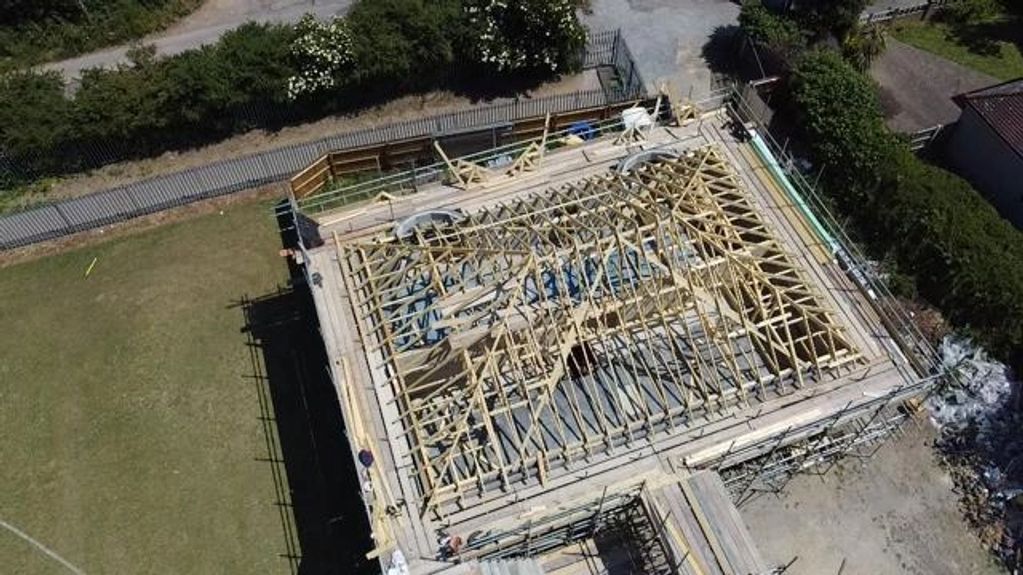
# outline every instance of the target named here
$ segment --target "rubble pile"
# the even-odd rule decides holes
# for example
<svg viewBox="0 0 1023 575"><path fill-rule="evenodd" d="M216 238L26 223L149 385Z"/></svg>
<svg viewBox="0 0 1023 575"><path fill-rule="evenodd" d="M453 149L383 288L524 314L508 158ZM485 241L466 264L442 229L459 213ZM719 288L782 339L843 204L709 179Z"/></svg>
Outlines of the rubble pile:
<svg viewBox="0 0 1023 575"><path fill-rule="evenodd" d="M984 351L966 340L946 337L939 348L944 369L952 376L949 385L929 400L928 405L932 420L941 432L937 447L959 491L963 511L986 545L1016 574L1023 566L1023 415L1020 403L1020 392L1007 367L986 357Z"/></svg>

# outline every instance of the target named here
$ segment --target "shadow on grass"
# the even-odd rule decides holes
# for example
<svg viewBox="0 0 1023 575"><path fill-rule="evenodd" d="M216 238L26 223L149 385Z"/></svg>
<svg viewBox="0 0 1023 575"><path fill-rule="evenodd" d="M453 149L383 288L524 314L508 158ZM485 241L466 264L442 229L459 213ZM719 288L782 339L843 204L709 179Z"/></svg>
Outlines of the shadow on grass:
<svg viewBox="0 0 1023 575"><path fill-rule="evenodd" d="M985 56L998 56L1001 52L1001 46L998 42L1007 42L1016 45L1019 50L1023 52L1023 18L1012 16L997 19L985 22L975 23L948 22L948 34L952 36L953 40L965 47L974 54Z"/></svg>
<svg viewBox="0 0 1023 575"><path fill-rule="evenodd" d="M245 334L252 358L252 373L249 377L256 387L266 442L267 462L272 474L284 537L284 548L278 554L288 560L294 574L370 574L379 572L378 563L364 558L372 546L369 527L362 502L357 471L346 440L344 425L333 384L327 370L328 362L311 297L304 285L298 284L294 289L288 288L253 299L246 298L237 303L244 313L245 324L241 331ZM285 226L281 237L286 246L292 238Z"/></svg>

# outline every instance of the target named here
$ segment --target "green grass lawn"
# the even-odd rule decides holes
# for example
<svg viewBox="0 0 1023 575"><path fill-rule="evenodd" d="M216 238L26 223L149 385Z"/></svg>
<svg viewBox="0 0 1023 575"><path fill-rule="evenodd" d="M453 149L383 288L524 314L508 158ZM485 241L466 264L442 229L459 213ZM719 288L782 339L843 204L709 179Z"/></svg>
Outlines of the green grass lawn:
<svg viewBox="0 0 1023 575"><path fill-rule="evenodd" d="M231 207L222 215L209 215L0 270L0 518L37 539L86 573L272 573L289 571L281 511L277 503L260 413L260 402L246 341L243 311L233 305L240 297L264 295L286 281L287 269L277 252L281 244L266 201ZM0 527L0 573L66 573L59 564ZM87 280L82 275L94 257L99 259Z"/></svg>
<svg viewBox="0 0 1023 575"><path fill-rule="evenodd" d="M1023 55L1020 50L1020 42L1023 37L1023 24L1007 17L1002 20L976 26L971 32L973 37L984 39L979 43L969 41L970 35L957 34L948 24L937 22L923 22L911 21L896 23L890 31L896 39L1002 80L1008 80L1023 77Z"/></svg>

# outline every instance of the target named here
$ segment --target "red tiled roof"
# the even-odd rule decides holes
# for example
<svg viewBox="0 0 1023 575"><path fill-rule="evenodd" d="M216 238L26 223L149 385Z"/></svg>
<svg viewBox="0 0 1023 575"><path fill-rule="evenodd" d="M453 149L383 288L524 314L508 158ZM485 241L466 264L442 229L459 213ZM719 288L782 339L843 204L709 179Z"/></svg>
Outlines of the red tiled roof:
<svg viewBox="0 0 1023 575"><path fill-rule="evenodd" d="M1023 156L1023 78L967 93L957 97L956 101L964 108L968 106L974 110L1018 155Z"/></svg>

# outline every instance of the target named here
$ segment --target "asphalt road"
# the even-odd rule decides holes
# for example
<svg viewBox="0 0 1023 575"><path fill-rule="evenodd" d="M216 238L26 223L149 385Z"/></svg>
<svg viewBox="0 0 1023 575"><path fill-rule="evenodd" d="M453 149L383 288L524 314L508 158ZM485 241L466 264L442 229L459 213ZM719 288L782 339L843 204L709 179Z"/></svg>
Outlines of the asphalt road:
<svg viewBox="0 0 1023 575"><path fill-rule="evenodd" d="M216 42L222 34L248 21L265 22L296 22L305 13L310 12L322 17L328 17L345 11L355 0L208 0L195 12L166 30L143 39L142 43L155 45L158 55L171 55ZM112 67L127 62L126 53L131 45L124 45L94 52L77 57L44 65L40 68L60 71L72 86L84 69L96 67Z"/></svg>

